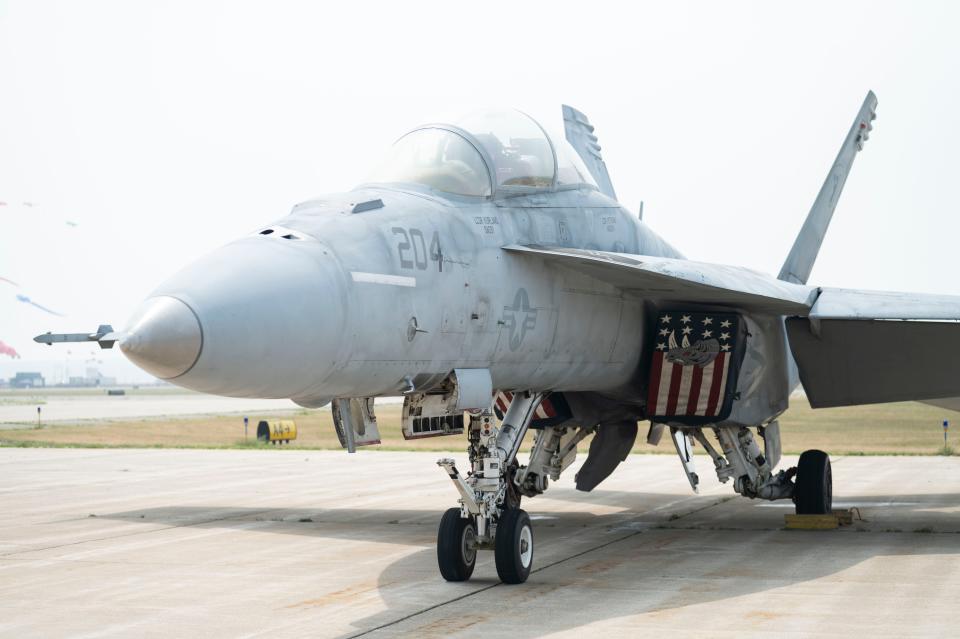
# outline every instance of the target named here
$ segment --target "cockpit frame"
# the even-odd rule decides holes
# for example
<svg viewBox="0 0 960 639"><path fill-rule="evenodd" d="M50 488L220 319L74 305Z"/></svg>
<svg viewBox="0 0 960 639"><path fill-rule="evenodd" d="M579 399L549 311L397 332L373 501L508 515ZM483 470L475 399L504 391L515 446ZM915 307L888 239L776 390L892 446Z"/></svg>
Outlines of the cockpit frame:
<svg viewBox="0 0 960 639"><path fill-rule="evenodd" d="M425 187L445 197L470 200L492 200L527 195L589 188L597 191L597 184L582 180L576 183L560 183L560 166L557 149L552 137L538 121L522 111L515 111L534 125L549 147L550 157L552 161L552 176L549 186L501 183L497 174L497 164L485 144L480 141L474 133L458 125L441 122L427 123L414 128L395 140L394 145L408 137L421 131L440 130L457 136L467 142L477 153L484 165L489 186L489 195L471 195L449 192L426 183L411 181L376 181L368 182L361 186L380 184L413 184ZM581 176L585 173L578 167L574 167ZM586 181L593 178L586 173Z"/></svg>

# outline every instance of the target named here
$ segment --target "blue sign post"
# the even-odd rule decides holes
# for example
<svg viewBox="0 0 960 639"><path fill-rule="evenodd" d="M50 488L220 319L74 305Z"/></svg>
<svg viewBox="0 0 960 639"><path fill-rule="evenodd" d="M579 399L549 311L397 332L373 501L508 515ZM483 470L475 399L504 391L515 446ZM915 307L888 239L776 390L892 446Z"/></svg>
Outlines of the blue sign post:
<svg viewBox="0 0 960 639"><path fill-rule="evenodd" d="M244 424L244 437L245 441L247 440L248 422L248 417L244 416L243 420Z"/></svg>
<svg viewBox="0 0 960 639"><path fill-rule="evenodd" d="M949 424L948 420L944 420L942 424L943 428L944 446L945 447L947 447L948 431Z"/></svg>

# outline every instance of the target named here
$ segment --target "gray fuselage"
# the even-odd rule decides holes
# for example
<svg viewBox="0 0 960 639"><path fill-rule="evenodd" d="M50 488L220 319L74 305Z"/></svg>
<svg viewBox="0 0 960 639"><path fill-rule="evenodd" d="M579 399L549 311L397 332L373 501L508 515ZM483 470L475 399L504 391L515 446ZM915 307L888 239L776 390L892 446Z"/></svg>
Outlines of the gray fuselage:
<svg viewBox="0 0 960 639"><path fill-rule="evenodd" d="M513 244L557 246L664 257L683 257L617 202L588 187L495 199L448 196L413 185L370 186L301 204L273 226L220 248L162 284L152 295L177 297L193 310L202 328L202 351L188 371L168 381L204 392L245 397L288 397L306 406L320 406L334 397L392 396L410 388L429 389L456 368L489 368L495 388L599 392L628 396L641 359L644 330L643 301L589 276L506 253L501 247Z"/></svg>

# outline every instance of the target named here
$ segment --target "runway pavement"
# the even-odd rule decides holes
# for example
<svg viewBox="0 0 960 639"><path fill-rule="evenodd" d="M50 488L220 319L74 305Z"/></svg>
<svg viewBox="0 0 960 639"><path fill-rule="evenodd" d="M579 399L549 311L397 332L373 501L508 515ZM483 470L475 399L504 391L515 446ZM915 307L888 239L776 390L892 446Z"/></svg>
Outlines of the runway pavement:
<svg viewBox="0 0 960 639"><path fill-rule="evenodd" d="M960 457L852 457L834 459L835 502L860 508L866 521L838 531L786 531L782 520L791 505L747 501L700 469L706 486L700 495L692 495L675 457L631 456L611 478L591 494L575 492L570 471L543 496L523 502L535 523L535 572L523 586L499 585L490 552L482 552L472 582L446 584L436 570L435 532L442 511L455 503L455 491L431 453L160 450L0 449L0 637L157 637L176 636L365 637L698 636L957 636L960 626Z"/></svg>

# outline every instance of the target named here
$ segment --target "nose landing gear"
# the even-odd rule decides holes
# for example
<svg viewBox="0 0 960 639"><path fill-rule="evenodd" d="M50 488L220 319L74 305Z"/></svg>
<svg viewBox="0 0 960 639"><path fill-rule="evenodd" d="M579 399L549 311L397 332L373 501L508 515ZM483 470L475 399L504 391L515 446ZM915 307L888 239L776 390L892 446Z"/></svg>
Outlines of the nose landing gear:
<svg viewBox="0 0 960 639"><path fill-rule="evenodd" d="M472 575L478 549L494 549L497 572L503 583L516 584L526 581L532 568L534 541L530 518L519 506L520 494L516 479L530 474L521 475L516 463L517 452L536 410L544 396L540 393L516 393L499 428L489 412L472 416L469 431L471 471L466 478L460 475L452 459L442 459L437 462L448 474L460 494L460 507L447 510L440 522L437 541L438 564L442 576L449 581L464 581ZM561 438L554 438L558 447Z"/></svg>
<svg viewBox="0 0 960 639"><path fill-rule="evenodd" d="M465 581L469 579L474 570L477 552L477 537L473 518L462 518L460 508L450 508L444 513L439 527L437 541L437 551L438 563L441 574L447 581Z"/></svg>
<svg viewBox="0 0 960 639"><path fill-rule="evenodd" d="M495 557L497 573L502 582L509 584L517 584L525 582L531 572L533 552L533 541L532 526L528 514L521 509L510 509L503 512L498 527L498 533L495 540Z"/></svg>
<svg viewBox="0 0 960 639"><path fill-rule="evenodd" d="M534 546L532 526L528 513L521 509L506 509L501 514L493 544L497 574L505 584L517 584L525 582L531 572ZM472 517L462 518L459 507L446 510L439 527L437 541L438 566L444 579L455 582L469 580L475 568L478 547L489 547L489 542L483 545L478 539Z"/></svg>

